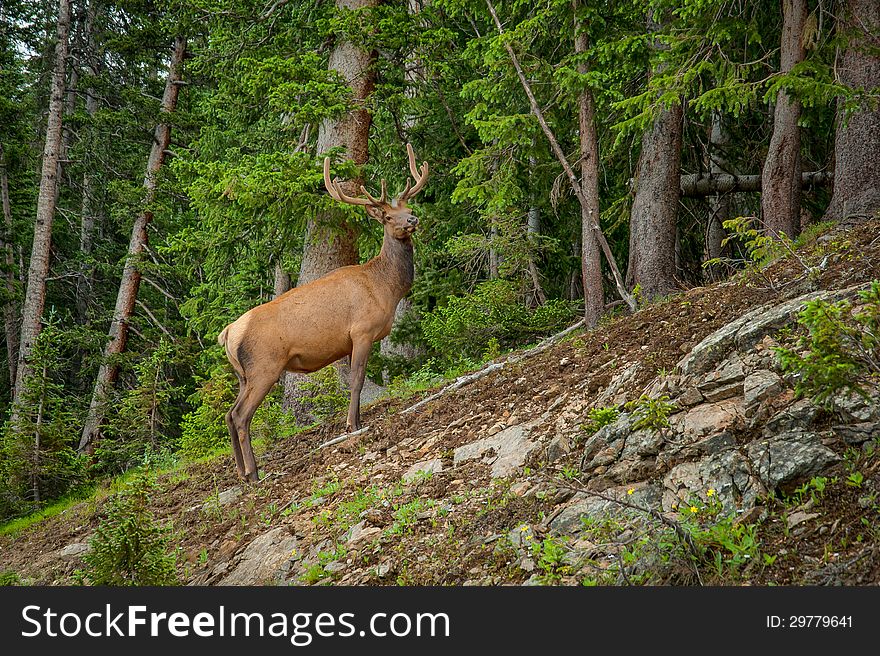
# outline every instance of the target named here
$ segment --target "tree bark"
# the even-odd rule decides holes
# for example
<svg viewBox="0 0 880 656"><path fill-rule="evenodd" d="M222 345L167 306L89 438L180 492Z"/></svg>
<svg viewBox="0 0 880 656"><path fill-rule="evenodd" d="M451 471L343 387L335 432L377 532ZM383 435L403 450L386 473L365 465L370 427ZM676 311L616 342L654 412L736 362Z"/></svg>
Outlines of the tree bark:
<svg viewBox="0 0 880 656"><path fill-rule="evenodd" d="M1 234L0 247L4 259L3 268L3 283L6 289L7 299L3 307L3 316L10 381L10 387L14 388L16 376L18 353L18 330L17 319L18 311L16 301L17 296L14 272L13 233L12 215L5 155L2 142L0 145L0 200L2 204L3 217L4 221Z"/></svg>
<svg viewBox="0 0 880 656"><path fill-rule="evenodd" d="M156 126L144 182L144 208L134 223L109 333L102 360L96 379L88 413L78 450L91 453L100 437L101 428L104 418L106 399L118 374L118 363L114 358L126 349L129 325L137 298L141 277L139 260L148 242L147 227L153 218L152 205L155 198L158 182L158 174L164 163L167 149L170 142L170 123L161 123ZM182 66L186 49L186 38L176 37L160 110L164 114L172 114L175 110L182 79Z"/></svg>
<svg viewBox="0 0 880 656"><path fill-rule="evenodd" d="M18 403L27 380L33 372L31 358L33 348L40 331L46 291L46 280L49 270L52 228L55 213L58 164L62 135L62 117L64 100L66 64L70 23L70 0L59 0L54 64L50 94L45 142L43 154L41 178L34 229L34 236L22 314L19 354L13 398L12 425L16 425L19 413Z"/></svg>
<svg viewBox="0 0 880 656"><path fill-rule="evenodd" d="M862 221L874 217L880 208L880 108L869 97L849 116L844 116L844 102L839 100L835 141L835 180L831 201L825 215L826 220ZM847 0L838 21L838 30L849 37L849 42L840 54L837 68L839 80L848 87L861 89L869 93L880 85L880 5L874 0Z"/></svg>
<svg viewBox="0 0 880 656"><path fill-rule="evenodd" d="M761 174L748 174L744 175L728 174L720 174L708 177L697 174L681 175L680 186L682 197L694 198L738 192L760 192L762 188ZM826 171L801 172L801 188L807 188L831 184L834 180L834 174Z"/></svg>
<svg viewBox="0 0 880 656"><path fill-rule="evenodd" d="M84 168L82 190L80 238L80 254L84 260L80 265L76 280L76 305L77 323L84 325L88 320L92 281L94 268L89 261L92 253L95 228L99 205L95 176L86 162ZM97 0L91 0L88 4L85 29L86 39L86 50L85 57L90 77L94 78L98 73L98 57L95 33L95 24L97 9ZM89 85L86 90L85 108L90 120L96 115L99 107L98 98L93 87ZM95 144L93 139L89 144Z"/></svg>
<svg viewBox="0 0 880 656"><path fill-rule="evenodd" d="M778 92L775 106L773 131L762 174L762 185L763 189L761 201L763 223L773 233L784 233L791 238L796 237L800 230L801 185L799 183L801 170L800 151L800 129L798 125L802 105L783 88ZM780 73L785 74L804 59L803 35L807 15L806 0L782 0L783 25L781 47Z"/></svg>
<svg viewBox="0 0 880 656"><path fill-rule="evenodd" d="M727 234L722 223L729 218L731 207L731 199L728 194L716 193L710 198L709 205L710 212L708 218L704 244L704 259L709 260L720 257L723 251L722 243ZM725 151L729 142L729 136L724 126L724 119L720 111L713 112L709 143L709 174L712 179L727 172L728 165ZM717 277L717 272L708 271L712 279Z"/></svg>
<svg viewBox="0 0 880 656"><path fill-rule="evenodd" d="M579 142L581 173L580 184L587 203L581 204L581 273L584 297L584 319L586 328L593 328L598 322L605 307L601 264L601 251L592 229L593 222L598 223L600 218L599 197L598 138L595 120L595 103L591 90L585 86L580 92L578 101L579 111ZM577 15L581 0L573 0L575 40L574 47L576 54L586 53L588 45L588 37ZM582 60L577 66L578 73L584 76L588 71L587 64Z"/></svg>
<svg viewBox="0 0 880 656"><path fill-rule="evenodd" d="M339 119L324 121L319 128L317 140L317 151L319 155L334 147L343 146L347 157L360 166L368 160L368 137L372 117L364 106L364 102L372 91L375 83L375 54L361 49L356 43L340 40L335 45L329 57L329 68L340 73L352 88L352 97L358 107ZM304 285L315 280L337 268L358 263L357 228L349 223L336 221L326 212L309 219L307 224L305 244L297 285ZM306 378L299 374L288 374L284 377L284 393L283 408L293 414L299 423L307 423L310 416L300 384ZM378 0L336 0L337 9L354 10L376 6ZM347 194L358 195L361 180L350 180L341 184ZM339 378L344 378L344 371Z"/></svg>
<svg viewBox="0 0 880 656"><path fill-rule="evenodd" d="M678 103L662 110L643 136L641 152L638 162L635 183L635 191L631 212L627 287L632 289L639 285L642 298L648 300L671 293L677 289L676 275L676 230L679 196L683 107ZM660 27L649 17L649 30L656 31Z"/></svg>

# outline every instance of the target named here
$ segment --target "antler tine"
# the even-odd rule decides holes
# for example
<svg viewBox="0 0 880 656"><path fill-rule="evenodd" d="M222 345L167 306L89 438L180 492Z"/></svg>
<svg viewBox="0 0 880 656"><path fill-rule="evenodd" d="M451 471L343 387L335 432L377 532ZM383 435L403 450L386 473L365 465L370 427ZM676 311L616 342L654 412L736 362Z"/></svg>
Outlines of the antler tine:
<svg viewBox="0 0 880 656"><path fill-rule="evenodd" d="M340 202L355 205L373 205L376 199L368 198L361 198L348 196L342 190L337 180L330 180L330 161L328 157L324 158L324 179L325 187L331 197Z"/></svg>
<svg viewBox="0 0 880 656"><path fill-rule="evenodd" d="M429 169L427 162L423 162L421 169L417 166L414 151L410 143L406 143L406 147L408 158L410 172L416 183L410 190L408 181L406 191L401 195L401 199L405 200L414 196L423 188L427 181Z"/></svg>
<svg viewBox="0 0 880 656"><path fill-rule="evenodd" d="M361 192L370 200L372 204L377 205L385 204L387 200L387 186L386 182L383 178L381 181L381 191L380 196L378 199L372 196L362 184L360 187Z"/></svg>

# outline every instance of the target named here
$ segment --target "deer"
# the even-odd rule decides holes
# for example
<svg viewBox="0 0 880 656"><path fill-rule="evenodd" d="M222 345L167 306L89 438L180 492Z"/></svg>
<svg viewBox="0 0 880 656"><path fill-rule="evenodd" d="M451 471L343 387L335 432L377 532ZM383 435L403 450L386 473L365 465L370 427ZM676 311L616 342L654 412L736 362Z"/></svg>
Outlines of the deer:
<svg viewBox="0 0 880 656"><path fill-rule="evenodd" d="M326 156L323 162L324 185L329 196L340 203L363 207L368 216L382 223L384 234L380 254L363 264L340 267L307 284L292 289L270 301L252 308L224 328L218 337L239 382L238 398L225 416L238 475L247 482L259 482L259 475L250 440L250 427L254 414L283 372L312 373L345 357L350 356L350 396L346 425L347 433L361 430L360 397L372 344L390 334L397 304L411 289L414 276L412 236L420 222L406 204L425 187L429 171L427 161L418 168L411 144L406 143L411 178L396 198L388 201L386 181L381 179L379 198L374 197L361 184L359 196L347 196L336 178L330 179L330 159Z"/></svg>

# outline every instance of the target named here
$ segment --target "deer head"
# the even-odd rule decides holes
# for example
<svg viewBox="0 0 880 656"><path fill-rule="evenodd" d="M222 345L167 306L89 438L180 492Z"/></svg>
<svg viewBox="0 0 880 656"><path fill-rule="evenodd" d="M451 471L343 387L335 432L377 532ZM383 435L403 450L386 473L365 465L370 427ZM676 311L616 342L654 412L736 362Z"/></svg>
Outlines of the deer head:
<svg viewBox="0 0 880 656"><path fill-rule="evenodd" d="M330 179L330 160L325 156L324 163L324 178L325 186L330 196L338 201L353 205L363 206L369 215L384 225L394 238L405 241L414 233L419 222L418 218L412 214L407 205L408 200L414 197L426 185L429 170L427 161L423 163L420 169L417 165L412 145L406 144L410 173L414 180L408 180L404 189L398 196L389 202L387 198L387 185L383 178L380 183L381 191L378 199L370 194L364 186L360 186L361 196L353 197L346 194L342 189L338 179Z"/></svg>

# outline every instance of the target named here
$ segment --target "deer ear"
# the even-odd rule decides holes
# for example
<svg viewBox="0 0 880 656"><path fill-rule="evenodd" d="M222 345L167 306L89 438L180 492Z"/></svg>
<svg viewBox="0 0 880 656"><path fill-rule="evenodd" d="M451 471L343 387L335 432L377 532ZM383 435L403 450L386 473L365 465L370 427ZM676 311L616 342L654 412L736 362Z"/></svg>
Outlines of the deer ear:
<svg viewBox="0 0 880 656"><path fill-rule="evenodd" d="M370 205L366 205L365 208L368 215L372 218L380 222L380 223L384 223L386 217L384 212L381 208Z"/></svg>

